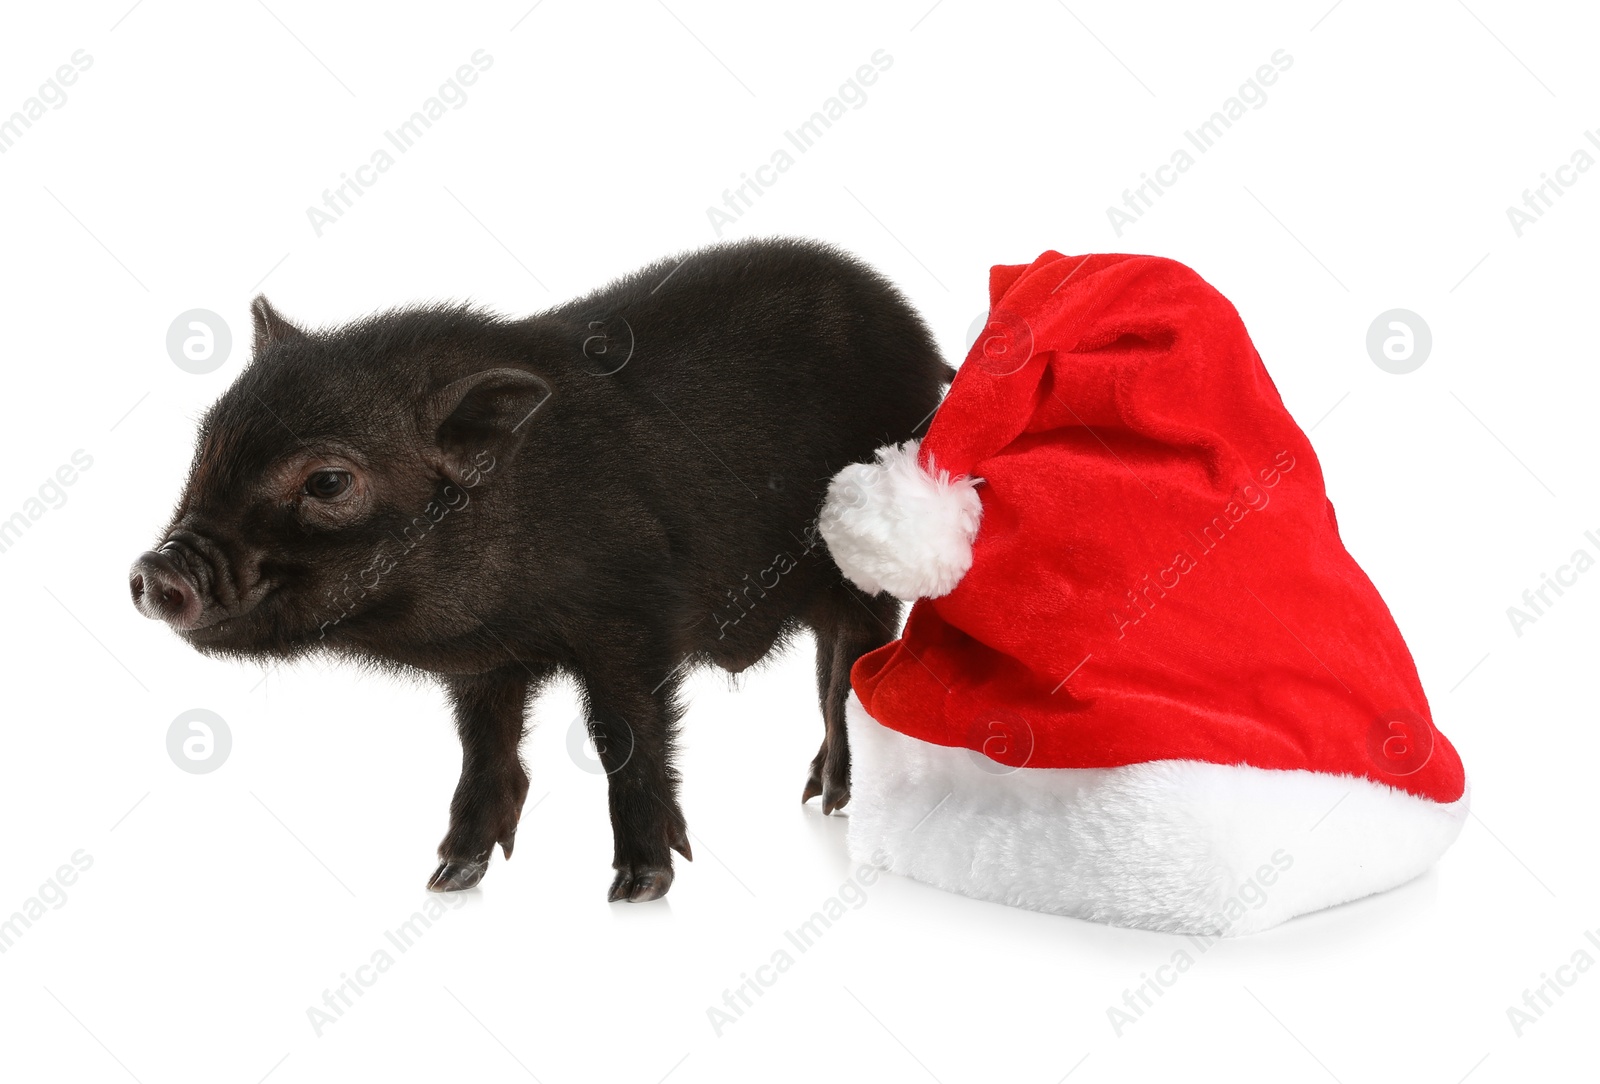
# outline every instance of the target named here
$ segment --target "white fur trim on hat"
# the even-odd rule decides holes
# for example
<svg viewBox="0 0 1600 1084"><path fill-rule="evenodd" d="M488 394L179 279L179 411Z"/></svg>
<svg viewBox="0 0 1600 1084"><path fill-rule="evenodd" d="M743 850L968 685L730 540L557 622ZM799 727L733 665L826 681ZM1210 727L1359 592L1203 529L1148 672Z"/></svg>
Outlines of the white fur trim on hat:
<svg viewBox="0 0 1600 1084"><path fill-rule="evenodd" d="M976 489L979 480L964 476L952 479L947 471L925 470L919 462L919 442L915 440L878 449L875 463L850 465L833 476L818 524L836 565L862 590L875 594L885 590L907 602L920 597L936 598L949 593L969 568L982 508Z"/></svg>
<svg viewBox="0 0 1600 1084"><path fill-rule="evenodd" d="M971 897L1121 926L1185 933L1228 936L1258 932L1301 914L1390 889L1424 873L1454 841L1468 813L1469 797L1443 805L1364 778L1170 759L1103 769L1008 768L970 750L926 743L878 724L851 693L846 707L852 766L848 842L852 855L906 876Z"/></svg>

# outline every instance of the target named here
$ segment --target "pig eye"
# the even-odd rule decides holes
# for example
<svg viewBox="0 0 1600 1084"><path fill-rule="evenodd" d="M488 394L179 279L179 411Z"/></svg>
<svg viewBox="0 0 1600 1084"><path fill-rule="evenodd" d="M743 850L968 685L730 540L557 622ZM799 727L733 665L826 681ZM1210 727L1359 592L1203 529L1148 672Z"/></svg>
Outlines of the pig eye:
<svg viewBox="0 0 1600 1084"><path fill-rule="evenodd" d="M333 500L343 495L351 488L352 476L349 471L328 469L315 471L307 479L304 489L305 495L321 500Z"/></svg>

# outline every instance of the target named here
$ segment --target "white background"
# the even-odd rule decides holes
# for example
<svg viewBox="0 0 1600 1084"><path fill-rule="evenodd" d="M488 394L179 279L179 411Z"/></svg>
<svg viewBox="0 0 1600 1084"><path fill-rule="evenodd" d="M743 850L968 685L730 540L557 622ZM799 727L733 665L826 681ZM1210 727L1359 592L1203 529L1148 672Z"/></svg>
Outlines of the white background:
<svg viewBox="0 0 1600 1084"><path fill-rule="evenodd" d="M1600 129L1592 11L1503 0L1216 5L958 1L764 6L691 0L443 6L117 2L11 7L0 35L0 116L18 107L79 48L94 64L0 159L6 392L0 518L11 515L79 448L94 463L0 560L0 607L7 616L0 918L22 904L80 849L94 864L0 959L0 1064L7 1079L185 1081L500 1080L1379 1081L1515 1081L1591 1077L1600 973L1589 972L1518 1037L1506 1013L1600 928L1593 820L1597 735L1592 682L1600 572L1588 573L1518 637L1505 612L1600 528L1594 449L1597 169L1517 237L1505 212ZM1190 263L1237 304L1291 411L1315 441L1345 537L1406 632L1439 722L1468 764L1477 812L1435 871L1393 892L1214 948L1120 1037L1106 1011L1186 942L969 901L888 876L804 955L784 939L850 877L843 823L796 801L821 733L806 642L737 684L712 673L694 679L682 763L695 854L662 904L607 906L610 847L603 783L567 755L572 689L547 694L525 749L534 782L513 862L501 862L319 1038L306 1013L422 905L460 756L441 695L430 687L309 665L266 673L201 658L128 605L125 569L165 522L187 464L195 419L246 361L247 301L259 288L293 319L329 324L397 303L459 297L517 314L539 309L655 258L715 240L707 211L880 48L893 66L723 237L797 233L843 244L901 284L958 360L993 263L1028 262L1043 250L1156 252ZM1280 48L1294 65L1145 216L1117 237L1105 212ZM479 48L494 64L444 118L319 239L305 214ZM229 361L209 376L181 372L164 347L173 317L197 306L222 314L236 338ZM1388 375L1366 355L1367 325L1393 307L1415 310L1433 329L1433 354L1414 374ZM214 775L181 773L165 751L168 724L194 706L226 718L234 750ZM785 946L797 962L719 1037L706 1010Z"/></svg>

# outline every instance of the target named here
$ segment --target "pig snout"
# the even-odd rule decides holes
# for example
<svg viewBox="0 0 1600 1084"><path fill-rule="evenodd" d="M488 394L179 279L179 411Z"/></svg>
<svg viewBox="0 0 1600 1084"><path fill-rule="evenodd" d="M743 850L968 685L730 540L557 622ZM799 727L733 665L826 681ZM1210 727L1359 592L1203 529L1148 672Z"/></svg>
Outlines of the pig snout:
<svg viewBox="0 0 1600 1084"><path fill-rule="evenodd" d="M164 551L147 551L139 557L130 570L130 592L134 604L144 616L165 621L175 629L182 631L193 629L199 624L203 609L198 586L183 569Z"/></svg>

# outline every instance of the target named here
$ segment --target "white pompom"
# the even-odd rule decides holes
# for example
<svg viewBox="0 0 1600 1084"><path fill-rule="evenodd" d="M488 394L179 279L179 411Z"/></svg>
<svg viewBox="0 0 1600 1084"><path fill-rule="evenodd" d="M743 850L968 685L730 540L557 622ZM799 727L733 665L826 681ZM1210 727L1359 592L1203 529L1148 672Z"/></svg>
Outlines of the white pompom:
<svg viewBox="0 0 1600 1084"><path fill-rule="evenodd" d="M922 597L937 598L950 592L972 564L972 546L983 510L976 488L979 480L963 476L953 479L930 462L931 473L919 464L919 441L879 449L874 463L849 465L833 477L818 525L836 564L859 588L870 593L885 591L907 601Z"/></svg>

